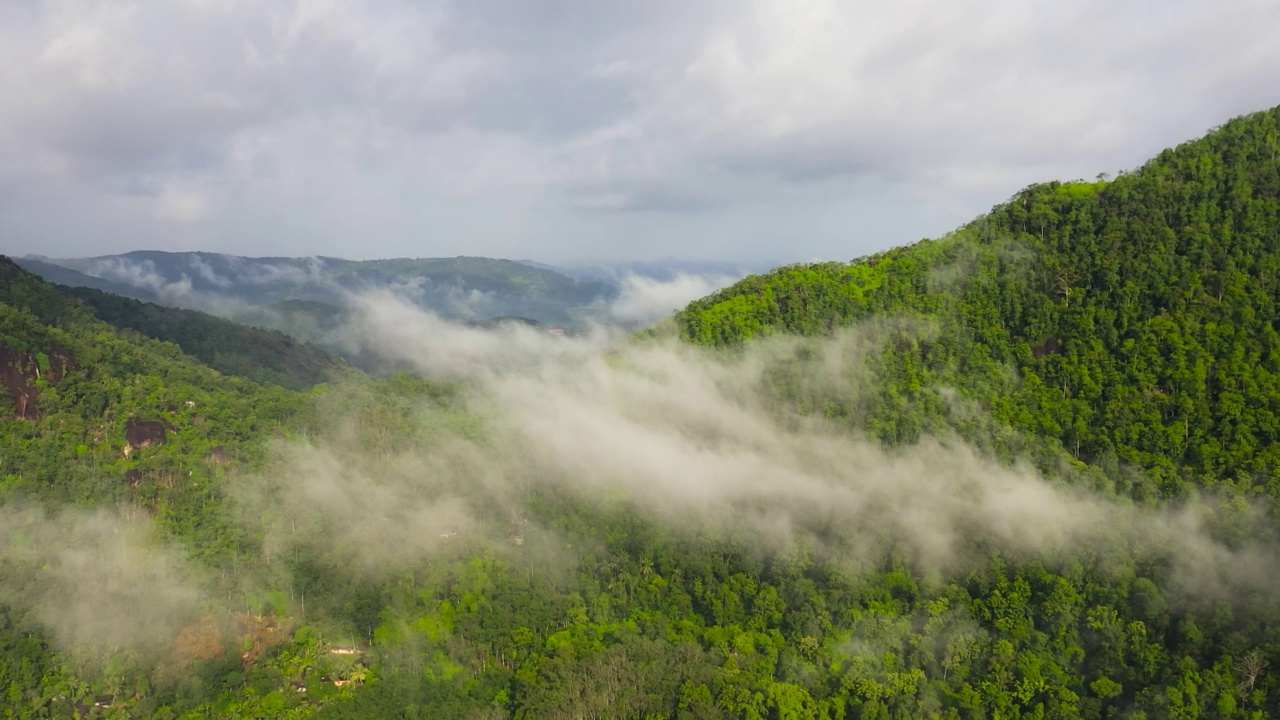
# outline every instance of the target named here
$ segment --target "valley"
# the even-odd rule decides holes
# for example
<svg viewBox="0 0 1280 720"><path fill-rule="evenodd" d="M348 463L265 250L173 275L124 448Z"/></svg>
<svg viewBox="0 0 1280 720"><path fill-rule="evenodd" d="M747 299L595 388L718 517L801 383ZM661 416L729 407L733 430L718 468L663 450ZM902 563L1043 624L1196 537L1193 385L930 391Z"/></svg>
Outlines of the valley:
<svg viewBox="0 0 1280 720"><path fill-rule="evenodd" d="M7 717L940 718L1262 718L1280 715L1277 535L1280 500L1280 108L1233 119L1110 180L1036 183L948 235L848 261L791 265L747 276L652 322L635 319L551 335L620 297L618 286L507 261L478 259L366 261L145 253L72 261L0 259L0 713Z"/></svg>

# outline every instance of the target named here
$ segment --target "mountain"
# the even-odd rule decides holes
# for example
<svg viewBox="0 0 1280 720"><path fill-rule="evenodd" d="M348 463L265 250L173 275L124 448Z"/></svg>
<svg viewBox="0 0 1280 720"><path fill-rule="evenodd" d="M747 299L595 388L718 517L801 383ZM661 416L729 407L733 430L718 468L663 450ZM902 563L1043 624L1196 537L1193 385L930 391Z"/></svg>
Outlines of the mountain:
<svg viewBox="0 0 1280 720"><path fill-rule="evenodd" d="M128 716L149 717L171 714L174 707L194 707L200 700L171 682L163 695L122 689L119 682L146 682L168 672L184 672L208 656L208 628L200 613L227 621L225 632L253 634L247 619L218 615L212 602L200 609L179 599L192 597L194 578L239 557L244 534L224 494L229 475L262 466L267 441L308 418L309 396L280 387L354 376L341 365L276 334L235 326L211 317L86 290L55 287L0 256L0 546L0 683L7 717L82 717L121 712L114 698L128 698ZM224 371L214 370L166 339L186 344ZM115 667L116 682L103 681L101 658ZM155 658L163 656L169 670L158 669Z"/></svg>
<svg viewBox="0 0 1280 720"><path fill-rule="evenodd" d="M751 277L689 305L666 323L598 353L535 332L521 369L446 380L401 373L377 379L350 372L302 390L216 371L208 347L246 345L279 355L246 375L292 366L296 351L251 330L179 348L206 321L47 283L0 262L0 364L9 403L0 424L0 710L17 717L934 718L1263 718L1280 716L1280 586L1276 444L1280 365L1276 301L1280 291L1280 108L1233 120L1110 181L1035 184L949 236L849 262L795 265ZM473 366L522 337L518 319L491 336L478 326L435 338ZM293 298L278 310L326 318L324 300ZM445 332L431 325L404 329L406 338Z"/></svg>
<svg viewBox="0 0 1280 720"><path fill-rule="evenodd" d="M257 350L228 347L224 357L229 372L221 372L182 352L178 345L100 320L93 302L100 302L111 320L127 318L130 325L163 327L156 335L170 334L176 328L165 320L173 310L84 290L72 291L47 283L0 256L0 351L4 358L4 480L0 493L7 506L21 498L79 502L144 501L158 517L177 522L180 515L203 511L199 492L191 496L192 484L161 483L180 468L208 477L207 459L215 447L240 448L246 438L264 435L298 410L301 396L275 384L255 382L251 376L297 377L285 368L296 353L263 332L241 327L228 338ZM180 316L177 334L200 336L201 321L225 331L217 318ZM138 454L121 448L145 443L163 448ZM280 358L269 358L270 351L285 349ZM140 472L138 483L130 479L132 469Z"/></svg>
<svg viewBox="0 0 1280 720"><path fill-rule="evenodd" d="M64 307L69 300L117 329L135 332L148 338L176 344L184 352L225 375L242 376L258 382L274 384L293 389L301 389L334 379L349 371L339 361L320 350L303 344L280 332L246 327L200 312L157 305L87 287L60 287L40 291L51 307ZM11 284L11 293L23 287L36 288L35 280L21 271L23 265L0 256L0 278Z"/></svg>
<svg viewBox="0 0 1280 720"><path fill-rule="evenodd" d="M550 323L564 323L585 317L617 291L599 281L575 279L550 269L533 267L512 261L472 257L354 261L323 257L297 258L253 258L198 252L135 251L127 254L75 259L25 259L26 267L52 281L89 287L227 315L292 301L316 302L339 307L347 305L352 295L381 290L393 292L445 317L466 320L516 315Z"/></svg>
<svg viewBox="0 0 1280 720"><path fill-rule="evenodd" d="M949 237L897 249L853 262L794 266L750 278L687 307L675 320L681 334L695 342L723 347L777 332L816 335L872 317L902 316L931 329L926 333L899 332L898 347L880 359L889 385L880 404L829 409L863 421L882 413L896 417L874 431L888 441L908 441L935 422L959 425L940 392L951 387L992 414L997 424L1053 441L1078 460L1107 467L1129 463L1148 472L1134 495L1175 497L1198 485L1225 484L1280 500L1274 469L1280 468L1280 339L1280 251L1275 242L1280 221L1279 112L1273 110L1229 122L1208 136L1166 151L1143 167L1107 182L1055 182L1031 186Z"/></svg>

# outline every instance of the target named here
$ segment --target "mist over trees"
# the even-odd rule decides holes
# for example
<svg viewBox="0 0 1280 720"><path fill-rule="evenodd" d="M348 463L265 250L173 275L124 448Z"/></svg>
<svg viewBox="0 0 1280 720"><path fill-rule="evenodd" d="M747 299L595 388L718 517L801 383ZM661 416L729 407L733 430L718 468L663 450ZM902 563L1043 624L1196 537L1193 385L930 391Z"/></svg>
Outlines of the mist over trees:
<svg viewBox="0 0 1280 720"><path fill-rule="evenodd" d="M4 384L0 416L0 710L6 717L945 718L1262 718L1280 715L1277 539L1280 348L1275 300L1280 289L1280 108L1231 121L1110 181L1035 184L951 235L850 262L783 267L710 294L639 336L558 338L526 325L491 332L450 323L387 296L365 295L347 339L405 370L373 378L280 336L50 284L0 261L0 346Z"/></svg>

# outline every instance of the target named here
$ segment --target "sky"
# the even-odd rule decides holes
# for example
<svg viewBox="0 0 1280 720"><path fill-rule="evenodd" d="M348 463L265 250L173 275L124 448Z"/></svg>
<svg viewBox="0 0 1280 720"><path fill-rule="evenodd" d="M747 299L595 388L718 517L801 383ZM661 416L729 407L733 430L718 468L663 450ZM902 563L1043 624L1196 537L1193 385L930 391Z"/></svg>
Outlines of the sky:
<svg viewBox="0 0 1280 720"><path fill-rule="evenodd" d="M1036 181L1083 178L1135 168L1160 150L1200 135L1232 117L1280 104L1280 0L950 1L694 0L459 0L455 2L323 0L0 1L0 253L76 257L143 249L208 251L257 256L422 257L477 255L560 263L678 258L770 263L851 258L945 233Z"/></svg>

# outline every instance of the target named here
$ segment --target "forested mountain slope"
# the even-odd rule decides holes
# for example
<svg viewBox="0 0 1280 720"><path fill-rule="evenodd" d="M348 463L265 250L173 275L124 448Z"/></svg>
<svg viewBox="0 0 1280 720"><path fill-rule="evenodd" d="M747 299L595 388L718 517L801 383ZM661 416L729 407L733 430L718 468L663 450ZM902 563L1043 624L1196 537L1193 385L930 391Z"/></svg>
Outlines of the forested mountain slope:
<svg viewBox="0 0 1280 720"><path fill-rule="evenodd" d="M68 288L68 293L79 300L99 318L118 328L132 330L148 337L177 344L186 353L224 374L243 376L258 382L275 384L292 389L302 389L336 379L349 370L338 360L312 345L303 343L277 330L248 327L198 311L167 307L122 297L88 288Z"/></svg>
<svg viewBox="0 0 1280 720"><path fill-rule="evenodd" d="M223 657L220 632L252 644L285 639L272 623L243 609L252 603L217 603L192 597L242 584L235 579L259 553L227 501L228 479L264 467L269 441L308 425L315 398L277 386L273 380L301 381L296 344L274 345L275 335L234 325L225 337L226 374L205 366L173 344L113 326L94 315L100 302L108 318L153 332L202 341L201 327L223 332L229 323L195 313L185 314L127 299L53 286L0 257L0 507L0 717L170 717L186 707L193 717L206 717L226 674L252 669L262 651ZM309 350L312 356L350 380L352 374ZM239 370L269 380L262 384L234 374ZM221 581L194 580L221 571Z"/></svg>
<svg viewBox="0 0 1280 720"><path fill-rule="evenodd" d="M827 401L828 413L854 413L885 441L904 442L941 423L964 426L940 393L951 387L992 414L1000 426L1055 440L1077 459L1112 469L1127 462L1149 471L1131 490L1141 496L1180 496L1192 485L1230 484L1280 500L1280 362L1280 109L1232 120L1205 137L1164 152L1143 167L1107 182L1050 183L1029 187L978 220L945 238L896 249L853 262L788 267L748 279L689 306L675 318L681 334L697 343L724 346L775 332L822 334L867 318L908 317L919 321L878 359L885 384L876 401L855 409Z"/></svg>
<svg viewBox="0 0 1280 720"><path fill-rule="evenodd" d="M149 502L173 508L148 480L151 466L171 472L181 466L194 472L212 472L206 460L216 445L259 447L251 439L269 433L304 406L300 396L278 387L219 372L184 354L178 345L120 329L96 317L93 308L63 288L49 284L0 257L0 349L4 354L5 393L3 397L4 454L1 458L5 493L33 497L102 501L150 493ZM141 435L151 434L152 452L125 452L131 426L147 426ZM142 312L144 303L104 295ZM237 339L253 338L256 331L240 327ZM265 375L264 367L247 367L248 375ZM141 475L127 477L132 469Z"/></svg>
<svg viewBox="0 0 1280 720"><path fill-rule="evenodd" d="M0 295L0 300L12 305L33 307L56 325L64 318L80 316L67 305L70 301L118 329L137 332L146 337L177 344L183 351L222 373L301 390L350 371L339 361L320 350L297 341L281 332L247 327L201 312L168 307L121 296L86 287L49 287L8 259L0 255L0 281L7 287Z"/></svg>

